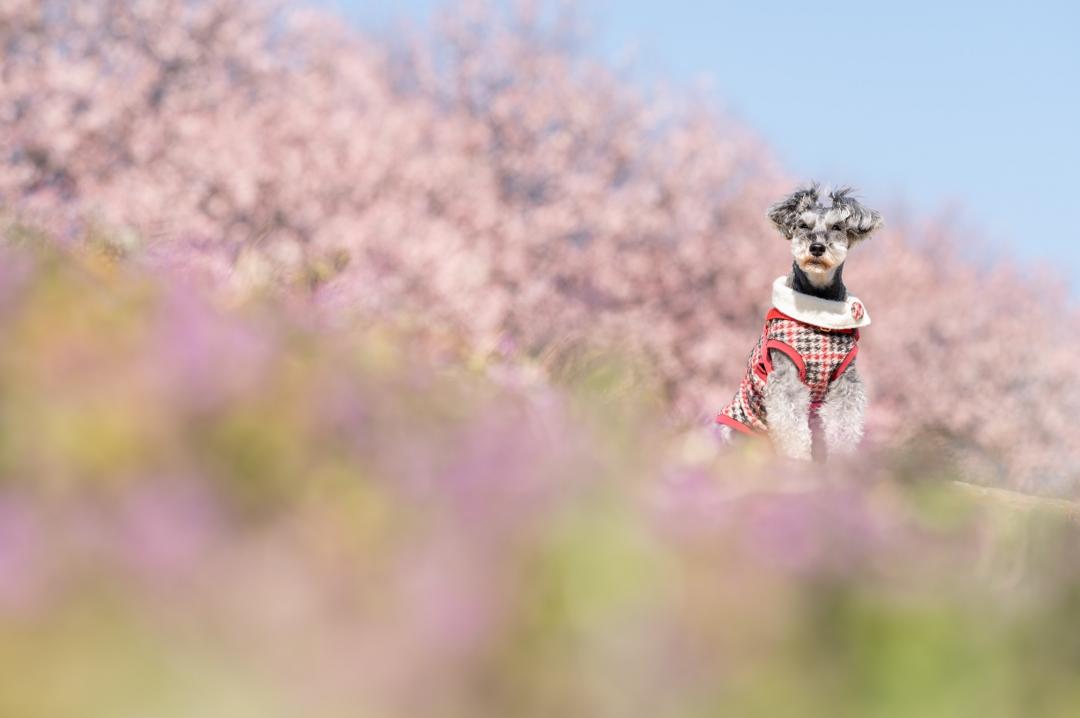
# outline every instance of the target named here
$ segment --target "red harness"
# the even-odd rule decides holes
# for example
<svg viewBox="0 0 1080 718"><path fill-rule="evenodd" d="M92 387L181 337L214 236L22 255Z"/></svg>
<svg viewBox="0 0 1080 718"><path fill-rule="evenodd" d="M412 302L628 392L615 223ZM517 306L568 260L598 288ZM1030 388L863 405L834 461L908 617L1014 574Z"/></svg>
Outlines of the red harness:
<svg viewBox="0 0 1080 718"><path fill-rule="evenodd" d="M764 399L764 389L773 367L768 350L775 349L787 355L797 366L801 380L810 390L811 414L816 414L825 398L829 386L854 360L858 351L859 329L831 329L804 323L773 308L767 314L761 336L748 358L747 370L733 400L716 416L716 421L744 433L763 434L768 430Z"/></svg>

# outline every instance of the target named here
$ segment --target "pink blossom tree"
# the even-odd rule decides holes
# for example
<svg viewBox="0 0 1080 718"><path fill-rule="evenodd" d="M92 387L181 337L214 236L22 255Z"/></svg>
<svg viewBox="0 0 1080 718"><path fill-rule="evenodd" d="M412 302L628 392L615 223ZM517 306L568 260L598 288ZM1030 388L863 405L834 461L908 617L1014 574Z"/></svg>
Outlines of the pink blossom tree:
<svg viewBox="0 0 1080 718"><path fill-rule="evenodd" d="M769 281L787 267L786 247L764 220L764 207L796 183L755 134L704 105L668 95L650 95L567 47L573 22L525 3L506 14L483 2L442 14L435 31L383 42L349 32L335 17L247 0L12 0L1 8L0 204L63 235L88 231L114 250L197 272L226 296L242 297L267 286L301 287L324 316L348 313L410 315L429 327L452 330L479 353L511 347L525 357L577 339L626 344L650 358L674 417L703 421L730 397L767 305ZM996 267L980 271L957 253L960 239L944 225L898 222L854 256L850 283L875 314L859 366L872 385L871 438L884 446L937 437L985 479L1030 489L1069 490L1077 485L1080 440L1068 421L1080 411L1077 316L1060 295L1046 298L1042 283Z"/></svg>

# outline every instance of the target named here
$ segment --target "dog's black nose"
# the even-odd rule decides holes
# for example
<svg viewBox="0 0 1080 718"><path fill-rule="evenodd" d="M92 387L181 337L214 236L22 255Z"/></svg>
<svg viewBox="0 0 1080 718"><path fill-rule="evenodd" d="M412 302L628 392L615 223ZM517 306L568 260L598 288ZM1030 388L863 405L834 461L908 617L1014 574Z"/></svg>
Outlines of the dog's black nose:
<svg viewBox="0 0 1080 718"><path fill-rule="evenodd" d="M809 250L812 255L816 257L821 257L824 253L826 248L824 244L816 242L809 245Z"/></svg>

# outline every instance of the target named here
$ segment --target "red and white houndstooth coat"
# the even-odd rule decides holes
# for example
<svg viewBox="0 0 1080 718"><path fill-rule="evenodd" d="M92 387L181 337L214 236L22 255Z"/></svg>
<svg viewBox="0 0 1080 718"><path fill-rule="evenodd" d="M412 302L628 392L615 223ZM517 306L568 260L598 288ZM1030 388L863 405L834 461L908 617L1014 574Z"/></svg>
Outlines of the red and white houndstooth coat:
<svg viewBox="0 0 1080 718"><path fill-rule="evenodd" d="M852 295L844 301L826 300L796 292L787 286L787 276L781 276L773 283L773 306L766 315L764 327L758 341L748 357L747 368L739 388L731 402L717 415L716 422L747 434L765 434L768 427L764 398L764 389L773 367L768 350L777 350L788 356L798 368L800 377L810 390L811 414L816 414L824 400L831 382L841 375L856 357L858 351L859 327L870 324L870 319L861 302Z"/></svg>

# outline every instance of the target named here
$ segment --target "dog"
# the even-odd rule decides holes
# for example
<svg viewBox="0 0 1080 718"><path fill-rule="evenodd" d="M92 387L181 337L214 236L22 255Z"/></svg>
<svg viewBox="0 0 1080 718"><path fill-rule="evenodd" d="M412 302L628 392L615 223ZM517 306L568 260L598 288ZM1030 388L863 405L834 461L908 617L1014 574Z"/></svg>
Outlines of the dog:
<svg viewBox="0 0 1080 718"><path fill-rule="evenodd" d="M855 366L860 329L870 324L870 316L860 300L848 293L841 276L849 250L883 226L880 212L862 206L849 187L823 190L815 181L768 208L767 217L790 244L793 260L791 273L773 281L773 301L758 341L749 356L745 375L732 401L713 419L714 432L727 444L738 434L766 436L778 454L795 459L816 459L853 453L862 437L867 394Z"/></svg>

